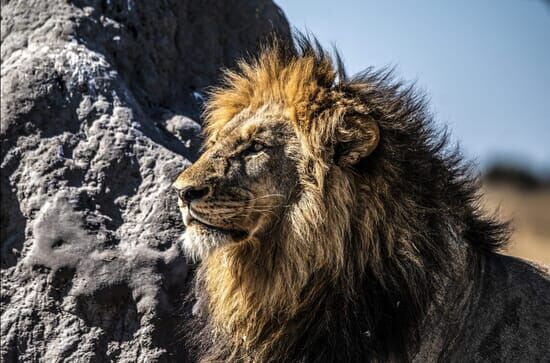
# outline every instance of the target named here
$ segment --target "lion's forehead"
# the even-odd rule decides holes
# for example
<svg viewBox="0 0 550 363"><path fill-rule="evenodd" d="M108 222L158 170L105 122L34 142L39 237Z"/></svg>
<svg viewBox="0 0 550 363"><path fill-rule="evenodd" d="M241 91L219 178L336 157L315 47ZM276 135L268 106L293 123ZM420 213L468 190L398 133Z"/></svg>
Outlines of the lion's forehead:
<svg viewBox="0 0 550 363"><path fill-rule="evenodd" d="M233 117L218 130L211 130L211 133L206 137L213 143L219 140L224 140L229 141L233 140L238 141L242 140L247 141L252 137L260 133L266 137L272 136L275 137L279 135L283 132L286 134L292 130L290 121L287 115L287 111L284 106L274 103L264 105L257 109L253 110L249 107L244 109Z"/></svg>
<svg viewBox="0 0 550 363"><path fill-rule="evenodd" d="M294 133L292 126L280 108L268 108L266 107L253 113L247 112L240 113L231 120L209 140L205 149L207 150L212 149L214 145L218 145L218 148L233 147L252 141L250 140L263 141L277 145L285 143Z"/></svg>

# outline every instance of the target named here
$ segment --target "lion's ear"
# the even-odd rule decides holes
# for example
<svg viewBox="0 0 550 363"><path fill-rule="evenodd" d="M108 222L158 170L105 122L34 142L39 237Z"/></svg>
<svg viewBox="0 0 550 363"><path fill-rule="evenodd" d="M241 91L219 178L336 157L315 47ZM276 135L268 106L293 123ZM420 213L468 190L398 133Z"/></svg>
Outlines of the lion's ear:
<svg viewBox="0 0 550 363"><path fill-rule="evenodd" d="M363 116L352 115L345 115L336 131L336 143L334 153L334 158L336 163L341 166L346 167L352 166L356 164L361 160L371 154L377 148L380 138L380 133L378 125L374 119Z"/></svg>

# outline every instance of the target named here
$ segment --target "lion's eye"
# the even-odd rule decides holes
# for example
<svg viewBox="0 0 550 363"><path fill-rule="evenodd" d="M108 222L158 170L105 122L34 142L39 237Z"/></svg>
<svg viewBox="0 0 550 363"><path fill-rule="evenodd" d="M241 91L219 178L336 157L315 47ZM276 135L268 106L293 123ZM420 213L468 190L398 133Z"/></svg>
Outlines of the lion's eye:
<svg viewBox="0 0 550 363"><path fill-rule="evenodd" d="M252 142L246 149L244 152L249 154L252 153L257 153L265 149L265 145L262 144L257 142Z"/></svg>
<svg viewBox="0 0 550 363"><path fill-rule="evenodd" d="M264 144L259 142L253 141L253 143L252 141L244 151L243 149L243 154L251 155L259 153L267 148L268 147Z"/></svg>
<svg viewBox="0 0 550 363"><path fill-rule="evenodd" d="M255 152L258 152L264 149L265 146L259 143L255 142L251 145L251 149Z"/></svg>

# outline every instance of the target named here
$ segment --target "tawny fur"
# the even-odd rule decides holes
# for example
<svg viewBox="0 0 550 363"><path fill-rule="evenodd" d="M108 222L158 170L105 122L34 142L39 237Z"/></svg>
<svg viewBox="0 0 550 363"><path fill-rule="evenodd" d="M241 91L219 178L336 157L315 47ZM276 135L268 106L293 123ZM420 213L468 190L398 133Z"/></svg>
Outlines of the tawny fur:
<svg viewBox="0 0 550 363"><path fill-rule="evenodd" d="M266 48L255 61L241 62L237 71L227 71L224 85L213 91L206 109L206 152L222 139L221 133L230 122L253 115L260 118L265 108L276 109L296 135L295 145L285 145L295 151L296 195L266 229L245 241L227 244L214 249L204 258L197 272L197 293L205 307L201 332L195 336L203 360L260 362L299 361L380 361L409 359L419 341L419 326L448 272L446 268L456 248L463 249L466 255L494 251L506 243L506 227L481 214L477 205L477 186L468 168L463 166L458 155L448 151L444 137L435 132L423 101L412 89L392 80L389 72L367 71L352 79L347 78L338 60L334 61L324 50L305 39L299 39L296 46L278 43ZM181 179L200 172L200 165Z"/></svg>

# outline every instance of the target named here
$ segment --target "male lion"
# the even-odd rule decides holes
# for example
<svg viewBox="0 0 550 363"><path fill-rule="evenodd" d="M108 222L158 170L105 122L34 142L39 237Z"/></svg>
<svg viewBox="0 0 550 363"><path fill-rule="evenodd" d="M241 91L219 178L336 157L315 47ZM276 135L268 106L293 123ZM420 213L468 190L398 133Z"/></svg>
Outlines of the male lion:
<svg viewBox="0 0 550 363"><path fill-rule="evenodd" d="M241 63L238 71L226 71L225 85L213 91L206 108L205 149L199 160L180 175L174 183L186 228L182 241L189 256L202 261L196 273L196 292L200 307L194 335L200 361L278 362L455 361L547 361L550 356L550 276L526 262L494 253L505 244L507 227L483 215L477 205L477 186L457 154L447 152L445 138L432 129L431 118L422 99L411 88L392 81L388 72L366 72L348 79L337 56L335 62L317 43L301 38L293 46L275 42L254 61Z"/></svg>

